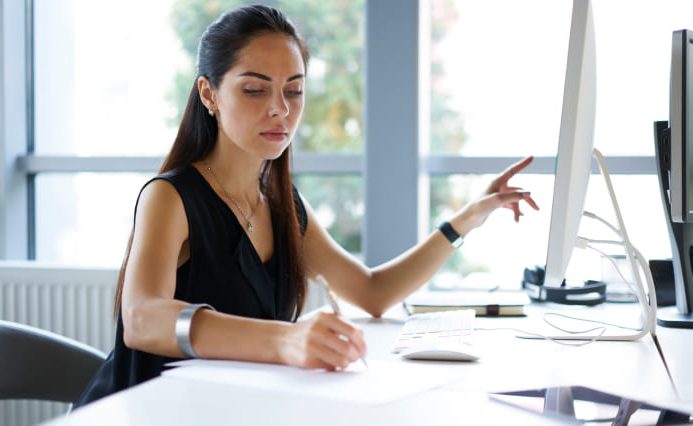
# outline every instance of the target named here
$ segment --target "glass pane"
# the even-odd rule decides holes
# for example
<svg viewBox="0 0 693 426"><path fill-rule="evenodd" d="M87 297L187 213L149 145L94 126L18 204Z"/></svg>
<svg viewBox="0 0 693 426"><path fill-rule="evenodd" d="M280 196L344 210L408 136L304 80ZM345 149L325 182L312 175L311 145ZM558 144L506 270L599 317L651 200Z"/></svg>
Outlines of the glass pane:
<svg viewBox="0 0 693 426"><path fill-rule="evenodd" d="M512 0L431 0L432 53L431 114L431 153L477 156L555 155L557 150L572 0L531 0L520 2ZM693 2L682 0L635 2L628 0L593 1L597 63L597 107L595 146L607 155L654 155L652 121L668 119L668 92L672 30L693 27Z"/></svg>
<svg viewBox="0 0 693 426"><path fill-rule="evenodd" d="M127 240L132 229L135 204L140 188L153 175L132 173L92 173L60 174L47 173L36 176L36 260L65 264L115 267L119 267L125 253Z"/></svg>
<svg viewBox="0 0 693 426"><path fill-rule="evenodd" d="M332 237L345 249L360 258L362 251L362 228L364 209L363 186L363 180L360 176L340 175L329 176L321 175L298 175L295 179L296 186L315 212L321 225L326 228Z"/></svg>
<svg viewBox="0 0 693 426"><path fill-rule="evenodd" d="M177 107L169 97L178 70L190 65L169 22L169 15L174 0L101 2L86 0L35 0L36 125L36 152L42 154L109 155L163 155L172 143L176 131L173 119Z"/></svg>
<svg viewBox="0 0 693 426"><path fill-rule="evenodd" d="M224 11L252 1L230 0L175 0L100 2L85 0L36 0L36 152L43 154L109 155L164 155L173 141L179 120L193 82L196 47L204 28ZM308 43L312 56L308 74L306 108L296 139L297 151L362 152L362 92L363 0L348 2L316 2L309 0L279 0L264 2L278 7L292 18Z"/></svg>
<svg viewBox="0 0 693 426"><path fill-rule="evenodd" d="M524 267L545 264L553 192L553 175L519 175L514 183L530 191L542 210L537 212L526 206L521 207L525 214L517 225L510 210L501 210L492 214L482 227L470 232L463 245L444 266L436 279L436 284L446 286L459 281L459 277L474 272L489 272L502 278L498 284L504 287L518 288ZM671 254L663 209L661 204L657 178L653 175L612 176L614 188L630 239L637 248L649 259L669 258ZM431 178L431 230L437 224L446 219L469 200L483 192L493 176L489 175L471 176L452 175ZM572 279L599 279L602 275L602 266L606 264L595 251L588 250L575 250L565 277ZM585 208L616 225L616 220L603 179L600 175L591 176ZM617 237L609 229L595 221L584 218L581 223L579 235L594 239L613 239ZM624 253L619 248L595 246L610 255Z"/></svg>
<svg viewBox="0 0 693 426"><path fill-rule="evenodd" d="M120 266L125 250L128 237L132 227L135 204L140 188L153 174L121 173L89 173L63 174L45 173L37 176L36 187L37 260L57 263L116 267ZM294 182L315 211L320 222L344 248L356 255L361 253L361 231L364 209L362 179L356 176L298 176Z"/></svg>
<svg viewBox="0 0 693 426"><path fill-rule="evenodd" d="M689 0L675 0L636 2L625 0L593 1L597 51L598 87L597 116L595 132L595 146L608 155L654 155L653 121L669 119L669 92L672 32L684 28L693 28L693 3Z"/></svg>

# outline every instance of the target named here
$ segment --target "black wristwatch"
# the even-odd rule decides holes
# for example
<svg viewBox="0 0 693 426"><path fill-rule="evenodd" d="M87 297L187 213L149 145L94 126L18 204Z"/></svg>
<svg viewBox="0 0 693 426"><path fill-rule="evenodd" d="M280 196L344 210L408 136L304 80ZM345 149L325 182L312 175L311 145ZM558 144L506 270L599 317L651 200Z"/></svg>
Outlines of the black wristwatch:
<svg viewBox="0 0 693 426"><path fill-rule="evenodd" d="M449 222L445 221L438 226L438 228L447 239L448 239L455 249L459 248L464 242L463 238L456 232Z"/></svg>

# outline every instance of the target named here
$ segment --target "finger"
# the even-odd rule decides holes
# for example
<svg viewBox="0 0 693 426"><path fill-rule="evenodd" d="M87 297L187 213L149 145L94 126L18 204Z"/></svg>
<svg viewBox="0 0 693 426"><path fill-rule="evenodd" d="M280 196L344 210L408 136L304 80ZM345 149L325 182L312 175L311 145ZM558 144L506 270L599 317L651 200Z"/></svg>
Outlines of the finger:
<svg viewBox="0 0 693 426"><path fill-rule="evenodd" d="M313 354L311 354L304 368L315 369L322 369L330 371L335 371L336 369L334 366L324 361Z"/></svg>
<svg viewBox="0 0 693 426"><path fill-rule="evenodd" d="M337 334L330 330L327 330L327 332L323 337L323 344L336 353L347 357L351 363L355 361L360 357L360 350L355 344L342 335Z"/></svg>
<svg viewBox="0 0 693 426"><path fill-rule="evenodd" d="M520 208L520 205L518 204L516 209L515 210L515 221L516 223L519 222L521 217L525 215Z"/></svg>
<svg viewBox="0 0 693 426"><path fill-rule="evenodd" d="M508 209L509 210L514 210L514 204L508 204L510 205L505 205L501 207ZM520 216L524 216L524 214L520 209L519 215L520 213Z"/></svg>
<svg viewBox="0 0 693 426"><path fill-rule="evenodd" d="M511 204L517 204L521 200L525 198L522 192L508 192L506 193L495 193L491 198L496 206L497 207L504 206L508 206L512 209Z"/></svg>
<svg viewBox="0 0 693 426"><path fill-rule="evenodd" d="M528 166L533 160L533 156L529 156L518 162L513 164L505 170L493 180L489 188L489 193L495 192L501 187L515 175Z"/></svg>
<svg viewBox="0 0 693 426"><path fill-rule="evenodd" d="M343 319L336 315L331 313L321 313L318 320L321 330L324 326L324 331L330 335L325 335L325 339L332 337L342 336L347 341L349 346L353 347L357 358L364 355L366 351L366 346L362 331ZM342 350L336 347L335 346L335 350ZM345 343L343 339L341 342Z"/></svg>
<svg viewBox="0 0 693 426"><path fill-rule="evenodd" d="M499 175L500 180L504 180L506 181L510 179L510 178L524 169L533 161L534 156L529 156L513 164L503 171L500 176Z"/></svg>
<svg viewBox="0 0 693 426"><path fill-rule="evenodd" d="M366 346L362 331L354 326L335 315L326 315L325 320L327 325L334 333L345 336L346 339L355 346L359 356L363 355L366 350Z"/></svg>
<svg viewBox="0 0 693 426"><path fill-rule="evenodd" d="M540 209L538 205L535 201L531 196L529 192L524 193L526 194L524 198L525 202L533 208L533 209L538 210Z"/></svg>
<svg viewBox="0 0 693 426"><path fill-rule="evenodd" d="M329 365L333 369L344 369L355 360L352 360L346 355L333 350L333 349L326 345L322 345L316 352L316 357L321 361Z"/></svg>
<svg viewBox="0 0 693 426"><path fill-rule="evenodd" d="M330 371L345 368L358 357L351 358L347 355L352 345L345 341L325 324L325 321L316 321L308 338L308 346L307 350L309 359L306 363L309 368L324 368ZM352 346L351 351L355 352ZM322 314L319 318L323 318Z"/></svg>
<svg viewBox="0 0 693 426"><path fill-rule="evenodd" d="M306 366L308 368L314 368L323 369L329 371L335 371L341 367L334 364L338 361L334 358L330 362L329 349L324 347L319 348L314 348L311 352L309 361Z"/></svg>
<svg viewBox="0 0 693 426"><path fill-rule="evenodd" d="M528 191L514 191L516 192L500 193L498 194L512 194L510 193L518 194L519 198L519 200L523 200L529 204L530 206L536 210L539 210L539 206L531 196L531 193Z"/></svg>

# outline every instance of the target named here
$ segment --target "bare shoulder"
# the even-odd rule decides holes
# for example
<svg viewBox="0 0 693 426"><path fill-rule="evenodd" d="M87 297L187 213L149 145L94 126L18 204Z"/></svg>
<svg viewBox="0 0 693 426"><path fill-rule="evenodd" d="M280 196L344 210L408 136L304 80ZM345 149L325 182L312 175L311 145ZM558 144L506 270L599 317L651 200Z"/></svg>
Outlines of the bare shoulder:
<svg viewBox="0 0 693 426"><path fill-rule="evenodd" d="M149 183L142 189L137 206L136 217L136 229L144 227L154 230L164 230L168 233L172 233L187 238L187 220L182 200L178 192L170 182L162 179L158 179Z"/></svg>
<svg viewBox="0 0 693 426"><path fill-rule="evenodd" d="M160 178L148 183L141 191L136 209L132 244L128 259L123 288L123 309L124 313L134 306L149 298L172 298L175 292L176 276L176 268L183 244L188 238L187 221L182 201L177 191L171 183Z"/></svg>

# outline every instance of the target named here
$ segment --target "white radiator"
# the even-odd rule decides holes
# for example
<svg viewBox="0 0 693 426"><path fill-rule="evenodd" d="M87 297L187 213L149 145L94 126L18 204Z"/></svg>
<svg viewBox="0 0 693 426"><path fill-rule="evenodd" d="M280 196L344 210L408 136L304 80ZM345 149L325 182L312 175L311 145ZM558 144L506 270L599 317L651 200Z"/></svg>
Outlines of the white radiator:
<svg viewBox="0 0 693 426"><path fill-rule="evenodd" d="M91 268L76 268L60 266L51 266L33 262L18 262L0 261L0 319L30 325L54 332L87 344L107 353L112 349L115 335L115 323L113 319L113 298L118 273L117 269ZM0 425L15 426L33 425L62 414L67 410L69 404L32 401L0 401Z"/></svg>

